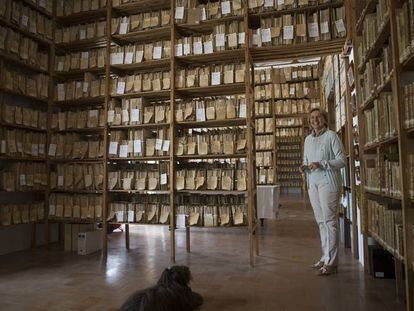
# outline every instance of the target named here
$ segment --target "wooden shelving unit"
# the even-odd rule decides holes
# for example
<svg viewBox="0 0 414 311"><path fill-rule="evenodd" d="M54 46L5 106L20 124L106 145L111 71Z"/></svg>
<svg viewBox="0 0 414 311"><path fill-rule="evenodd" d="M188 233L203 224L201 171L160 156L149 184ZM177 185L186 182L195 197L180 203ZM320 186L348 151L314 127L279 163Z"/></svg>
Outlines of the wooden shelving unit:
<svg viewBox="0 0 414 311"><path fill-rule="evenodd" d="M398 29L398 15L405 1L400 2L388 0L386 4L388 8L388 14L382 14L387 17L382 25L374 42L362 57L355 52L355 71L356 81L355 86L357 94L361 93L363 75L367 62L376 57L380 57L385 43L389 36L388 45L391 50L391 64L392 70L389 78L383 87L379 85L372 98L364 102L358 97L357 112L359 123L360 142L359 147L359 153L361 164L361 203L360 207L363 225L362 230L364 237L364 252L365 262L369 263L368 254L367 236L371 236L380 245L394 256L395 260L397 295L406 301L406 310L414 310L414 300L413 235L412 231L414 220L414 210L409 193L410 177L407 168L412 169L408 161L408 157L412 151L413 142L404 128L404 109L403 86L412 82L406 74L412 70L410 58L412 54L408 55L406 59L400 62L399 42L401 33ZM366 143L368 138L366 132L367 126L364 113L373 107L373 101L380 93L387 91L392 93L392 108L390 112L394 117L397 136L385 138L367 146ZM391 210L395 210L402 214L402 235L404 254L399 254L398 250L386 243L384 238L367 226L368 220L368 201L374 201ZM364 164L373 156L382 159L398 162L398 173L400 180L399 197L377 191L373 192L367 189L368 169ZM358 21L352 40L356 52L363 43L363 23L369 14L376 12L378 1L365 1L365 6L361 13L353 16L353 20ZM351 8L358 7L357 1L352 1ZM394 158L392 150L397 150L398 156ZM383 164L374 167L378 172Z"/></svg>

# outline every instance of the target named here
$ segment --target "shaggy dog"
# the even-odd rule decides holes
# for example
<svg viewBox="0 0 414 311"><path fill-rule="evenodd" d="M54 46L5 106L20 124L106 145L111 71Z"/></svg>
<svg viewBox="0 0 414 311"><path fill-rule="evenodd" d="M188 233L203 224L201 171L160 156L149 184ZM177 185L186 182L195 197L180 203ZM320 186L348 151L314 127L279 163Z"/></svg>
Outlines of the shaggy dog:
<svg viewBox="0 0 414 311"><path fill-rule="evenodd" d="M155 286L137 292L130 296L120 309L122 311L191 311L197 309L203 302L201 295L192 291L188 284L192 279L190 269L185 266L174 266L164 270L160 278Z"/></svg>

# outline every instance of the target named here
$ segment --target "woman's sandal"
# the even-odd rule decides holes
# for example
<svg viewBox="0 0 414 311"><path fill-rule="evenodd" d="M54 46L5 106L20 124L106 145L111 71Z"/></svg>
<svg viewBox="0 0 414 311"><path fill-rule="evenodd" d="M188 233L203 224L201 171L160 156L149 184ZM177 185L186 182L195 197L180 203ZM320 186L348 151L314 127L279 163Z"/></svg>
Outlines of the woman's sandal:
<svg viewBox="0 0 414 311"><path fill-rule="evenodd" d="M327 265L323 265L320 269L317 275L320 276L326 276L337 273L338 271L338 270L337 266Z"/></svg>
<svg viewBox="0 0 414 311"><path fill-rule="evenodd" d="M316 269L320 269L324 266L324 262L323 261L319 261L317 262L312 265L311 264L311 268Z"/></svg>

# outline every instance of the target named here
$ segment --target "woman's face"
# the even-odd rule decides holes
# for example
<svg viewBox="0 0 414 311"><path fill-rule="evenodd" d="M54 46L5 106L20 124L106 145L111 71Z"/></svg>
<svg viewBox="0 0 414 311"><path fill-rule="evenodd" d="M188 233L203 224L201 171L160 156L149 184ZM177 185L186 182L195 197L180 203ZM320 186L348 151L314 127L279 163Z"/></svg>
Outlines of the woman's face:
<svg viewBox="0 0 414 311"><path fill-rule="evenodd" d="M325 121L323 115L317 110L316 110L311 113L310 118L311 125L313 129L318 131L322 129L324 127Z"/></svg>

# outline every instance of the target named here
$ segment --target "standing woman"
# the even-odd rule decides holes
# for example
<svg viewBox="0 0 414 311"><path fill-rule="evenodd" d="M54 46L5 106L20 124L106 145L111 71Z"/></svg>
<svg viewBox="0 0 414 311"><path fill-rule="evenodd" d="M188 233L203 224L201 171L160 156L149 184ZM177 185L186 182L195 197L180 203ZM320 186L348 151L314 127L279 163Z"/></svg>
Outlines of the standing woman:
<svg viewBox="0 0 414 311"><path fill-rule="evenodd" d="M327 112L320 108L313 108L310 112L310 122L312 129L311 134L306 137L304 145L304 159L303 164L300 168L301 172L306 174L309 196L316 220L318 224L320 233L322 252L322 257L311 267L319 270L318 275L325 276L337 272L339 235L338 232L338 219L337 215L342 183L340 169L345 166L345 158L341 141L335 132L327 128L327 123L328 119Z"/></svg>

